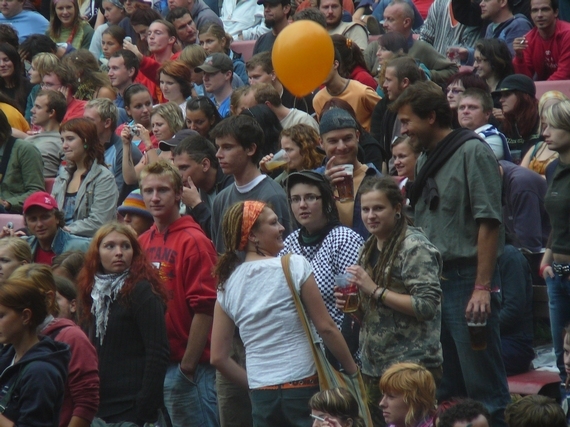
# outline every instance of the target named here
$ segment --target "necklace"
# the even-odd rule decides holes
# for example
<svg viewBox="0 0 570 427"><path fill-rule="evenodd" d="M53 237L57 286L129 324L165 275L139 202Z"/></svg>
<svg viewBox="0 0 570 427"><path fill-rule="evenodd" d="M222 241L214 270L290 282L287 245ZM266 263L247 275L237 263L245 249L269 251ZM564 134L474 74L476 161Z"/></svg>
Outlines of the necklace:
<svg viewBox="0 0 570 427"><path fill-rule="evenodd" d="M335 94L331 93L331 92L327 87L327 92L333 97L339 96L341 94L346 90L350 82L350 79L346 79L346 83L342 90Z"/></svg>

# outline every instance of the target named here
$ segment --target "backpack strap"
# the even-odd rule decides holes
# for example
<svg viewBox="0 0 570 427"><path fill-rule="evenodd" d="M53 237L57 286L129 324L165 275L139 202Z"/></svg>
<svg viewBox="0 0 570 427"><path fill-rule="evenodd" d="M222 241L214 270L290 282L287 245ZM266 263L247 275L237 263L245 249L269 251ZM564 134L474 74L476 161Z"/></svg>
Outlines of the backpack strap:
<svg viewBox="0 0 570 427"><path fill-rule="evenodd" d="M24 374L28 369L31 363L27 363L24 367L20 368L20 369L15 380L10 387L7 392L4 396L0 401L0 414L3 414L5 411L14 391L19 384Z"/></svg>

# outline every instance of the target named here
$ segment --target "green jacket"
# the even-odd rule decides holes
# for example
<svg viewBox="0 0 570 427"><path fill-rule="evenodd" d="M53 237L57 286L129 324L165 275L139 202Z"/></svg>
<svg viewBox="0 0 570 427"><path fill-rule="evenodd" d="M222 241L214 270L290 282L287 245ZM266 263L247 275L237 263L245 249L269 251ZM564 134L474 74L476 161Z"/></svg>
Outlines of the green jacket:
<svg viewBox="0 0 570 427"><path fill-rule="evenodd" d="M10 213L22 213L22 207L26 198L33 193L39 191L45 191L45 184L43 174L43 163L40 151L30 142L20 139L16 139L10 155L5 175L0 185L0 199L8 201L11 205ZM4 143L0 157L4 154L5 144Z"/></svg>

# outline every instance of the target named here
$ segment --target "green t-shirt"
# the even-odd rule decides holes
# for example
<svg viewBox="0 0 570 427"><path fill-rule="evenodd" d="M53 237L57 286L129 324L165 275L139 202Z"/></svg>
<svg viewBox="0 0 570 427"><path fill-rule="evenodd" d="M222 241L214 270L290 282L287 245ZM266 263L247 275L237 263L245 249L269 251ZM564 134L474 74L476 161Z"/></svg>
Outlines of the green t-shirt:
<svg viewBox="0 0 570 427"><path fill-rule="evenodd" d="M476 138L465 142L449 159L434 176L438 188L440 200L436 209L431 212L421 196L415 207L415 225L422 228L430 241L437 247L442 256L444 262L459 259L477 260L478 219L494 219L502 223L502 186L497 160L489 146ZM416 177L427 159L424 152L418 159L416 167ZM499 254L501 253L504 240L503 234L499 242Z"/></svg>

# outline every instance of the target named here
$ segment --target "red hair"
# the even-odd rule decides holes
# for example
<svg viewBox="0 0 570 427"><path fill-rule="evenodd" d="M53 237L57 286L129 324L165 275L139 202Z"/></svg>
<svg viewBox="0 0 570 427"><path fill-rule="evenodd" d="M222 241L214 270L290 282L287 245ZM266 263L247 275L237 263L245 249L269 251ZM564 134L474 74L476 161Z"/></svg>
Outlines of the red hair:
<svg viewBox="0 0 570 427"><path fill-rule="evenodd" d="M502 124L502 132L508 137L513 137L517 129L521 137L525 139L529 138L534 130L540 118L538 114L538 101L535 97L523 92L515 90L513 92L517 99L515 106L514 111L505 114L505 119Z"/></svg>
<svg viewBox="0 0 570 427"><path fill-rule="evenodd" d="M147 281L151 284L153 293L159 296L165 305L167 300L166 290L160 278L158 270L154 268L148 260L137 239L135 232L129 227L117 222L111 222L102 226L94 236L88 250L85 255L85 260L84 265L78 276L77 282L78 294L78 299L81 309L80 319L88 324L91 322L91 310L92 302L91 293L93 288L95 275L102 271L102 266L99 252L99 248L103 239L112 232L116 232L122 234L128 238L133 249L133 256L129 274L120 292L121 296L129 297L137 283L143 281Z"/></svg>

